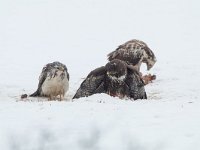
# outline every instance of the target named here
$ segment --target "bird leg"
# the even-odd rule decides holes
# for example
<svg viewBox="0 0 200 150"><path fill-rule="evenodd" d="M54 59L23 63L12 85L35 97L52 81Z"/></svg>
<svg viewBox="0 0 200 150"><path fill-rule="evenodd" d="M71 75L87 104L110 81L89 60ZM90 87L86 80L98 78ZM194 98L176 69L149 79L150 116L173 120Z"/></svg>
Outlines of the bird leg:
<svg viewBox="0 0 200 150"><path fill-rule="evenodd" d="M139 70L138 66L128 65L128 68L138 73L141 78L142 76L142 74Z"/></svg>
<svg viewBox="0 0 200 150"><path fill-rule="evenodd" d="M65 100L64 99L64 95L60 94L59 97L59 101Z"/></svg>
<svg viewBox="0 0 200 150"><path fill-rule="evenodd" d="M138 67L132 65L128 65L128 69L129 68L137 72L139 72L139 71Z"/></svg>
<svg viewBox="0 0 200 150"><path fill-rule="evenodd" d="M53 96L51 94L48 98L48 102L49 101L53 100Z"/></svg>
<svg viewBox="0 0 200 150"><path fill-rule="evenodd" d="M152 75L150 74L142 76L144 75L139 71L138 66L128 65L128 69L129 68L138 73L141 79L143 80L145 85L146 85L152 82L152 80L155 80L156 79L156 75Z"/></svg>

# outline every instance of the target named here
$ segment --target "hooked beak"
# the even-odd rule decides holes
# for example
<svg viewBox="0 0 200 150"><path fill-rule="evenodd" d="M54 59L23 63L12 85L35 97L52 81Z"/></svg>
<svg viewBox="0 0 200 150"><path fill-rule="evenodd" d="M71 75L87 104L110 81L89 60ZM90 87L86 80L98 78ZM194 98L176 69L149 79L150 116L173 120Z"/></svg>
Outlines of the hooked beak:
<svg viewBox="0 0 200 150"><path fill-rule="evenodd" d="M57 66L55 67L57 71L64 71L65 69L65 68L61 66Z"/></svg>
<svg viewBox="0 0 200 150"><path fill-rule="evenodd" d="M152 67L152 65L147 65L147 70L149 71Z"/></svg>
<svg viewBox="0 0 200 150"><path fill-rule="evenodd" d="M64 68L62 67L58 67L56 71L64 72Z"/></svg>
<svg viewBox="0 0 200 150"><path fill-rule="evenodd" d="M150 61L146 63L147 65L147 70L149 70L153 67L156 62L157 61Z"/></svg>
<svg viewBox="0 0 200 150"><path fill-rule="evenodd" d="M64 71L64 68L62 67L60 67L59 70Z"/></svg>

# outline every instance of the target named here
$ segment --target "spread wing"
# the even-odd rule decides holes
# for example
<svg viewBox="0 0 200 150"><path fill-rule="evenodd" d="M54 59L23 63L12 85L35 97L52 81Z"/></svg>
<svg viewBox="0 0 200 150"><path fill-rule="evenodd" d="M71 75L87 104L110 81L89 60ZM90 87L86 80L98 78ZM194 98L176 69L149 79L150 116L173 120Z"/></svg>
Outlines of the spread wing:
<svg viewBox="0 0 200 150"><path fill-rule="evenodd" d="M67 78L69 82L70 75L69 77L69 75L67 67L64 65L63 64L64 69L66 72Z"/></svg>
<svg viewBox="0 0 200 150"><path fill-rule="evenodd" d="M86 79L82 82L74 97L72 98L75 99L82 97L86 97L97 93L105 93L104 84L105 76L106 72L105 67L101 67L99 68L98 68L90 72Z"/></svg>
<svg viewBox="0 0 200 150"><path fill-rule="evenodd" d="M126 81L125 81L128 86L130 90L130 94L129 92L131 98L135 99L133 100L142 99L147 99L147 97L144 86L146 85L144 83L137 71L133 70L129 68L128 69L128 75Z"/></svg>
<svg viewBox="0 0 200 150"><path fill-rule="evenodd" d="M34 97L39 96L41 96L41 91L42 85L47 77L47 74L50 69L50 66L46 65L42 70L42 72L39 77L39 82L37 90L32 94L28 96Z"/></svg>
<svg viewBox="0 0 200 150"><path fill-rule="evenodd" d="M129 41L125 43L124 44L119 46L116 50L112 52L107 55L108 56L108 60L110 61L114 59L119 59L124 61L129 64L133 65L137 65L140 61L142 59L144 47L146 46L146 44L140 41L136 40L133 40Z"/></svg>
<svg viewBox="0 0 200 150"><path fill-rule="evenodd" d="M70 77L68 71L67 74L67 79L69 80Z"/></svg>

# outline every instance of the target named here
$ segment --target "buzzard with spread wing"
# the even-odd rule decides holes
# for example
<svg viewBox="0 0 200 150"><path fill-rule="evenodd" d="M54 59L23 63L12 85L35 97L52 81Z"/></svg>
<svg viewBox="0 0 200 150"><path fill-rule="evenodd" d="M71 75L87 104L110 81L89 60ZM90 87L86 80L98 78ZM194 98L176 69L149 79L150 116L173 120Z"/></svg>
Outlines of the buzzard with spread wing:
<svg viewBox="0 0 200 150"><path fill-rule="evenodd" d="M144 87L144 83L140 76L139 76L138 72L132 69L123 61L116 59L107 63L106 65L96 69L90 72L86 79L83 81L73 98L74 99L80 98L81 97L85 97L98 93L105 93L115 97L116 96L120 98L122 98L127 97L135 100L138 99L145 99L147 98L146 93Z"/></svg>

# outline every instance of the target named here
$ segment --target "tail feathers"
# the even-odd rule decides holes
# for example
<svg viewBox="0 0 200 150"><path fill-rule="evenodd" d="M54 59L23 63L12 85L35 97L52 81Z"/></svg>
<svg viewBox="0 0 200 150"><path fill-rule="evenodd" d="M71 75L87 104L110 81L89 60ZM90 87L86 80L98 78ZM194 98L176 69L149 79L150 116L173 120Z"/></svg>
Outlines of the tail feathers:
<svg viewBox="0 0 200 150"><path fill-rule="evenodd" d="M83 92L79 89L73 97L72 99L78 99L82 97L87 97L91 95L92 94L85 93Z"/></svg>
<svg viewBox="0 0 200 150"><path fill-rule="evenodd" d="M146 92L145 92L142 99L147 99L147 95Z"/></svg>
<svg viewBox="0 0 200 150"><path fill-rule="evenodd" d="M134 100L141 99L147 99L147 95L145 91L146 90L141 90L143 91L137 91L137 93L135 93L134 98Z"/></svg>
<svg viewBox="0 0 200 150"><path fill-rule="evenodd" d="M77 99L81 97L82 96L78 96L77 94L75 94L72 99Z"/></svg>
<svg viewBox="0 0 200 150"><path fill-rule="evenodd" d="M34 92L34 93L28 96L32 97L36 97L41 95L40 94L39 90L38 90Z"/></svg>

